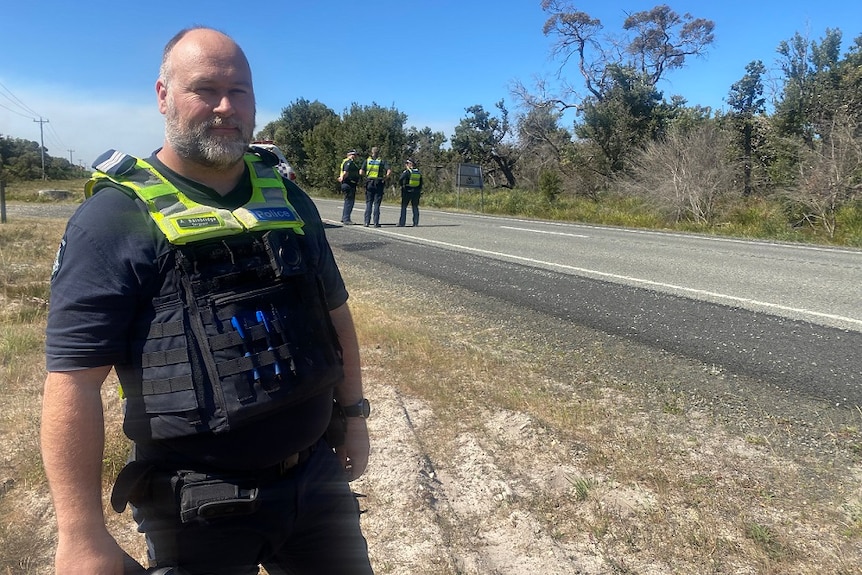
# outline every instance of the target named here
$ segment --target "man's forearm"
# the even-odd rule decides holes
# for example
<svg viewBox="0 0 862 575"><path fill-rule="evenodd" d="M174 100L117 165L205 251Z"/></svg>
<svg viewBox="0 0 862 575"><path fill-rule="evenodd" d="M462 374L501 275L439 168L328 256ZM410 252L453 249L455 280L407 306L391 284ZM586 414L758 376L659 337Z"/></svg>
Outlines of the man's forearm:
<svg viewBox="0 0 862 575"><path fill-rule="evenodd" d="M341 405L356 405L363 397L363 393L358 342L352 316L346 303L330 313L342 349L345 379L335 390L335 398ZM370 449L368 432L365 420L358 417L347 417L345 443L335 449L339 456L350 480L360 477L366 469Z"/></svg>
<svg viewBox="0 0 862 575"><path fill-rule="evenodd" d="M104 424L100 388L110 368L105 367L71 372L49 372L45 384L42 411L41 434L41 450L46 473L54 502L60 535L104 527L101 496L101 473L104 443Z"/></svg>
<svg viewBox="0 0 862 575"><path fill-rule="evenodd" d="M360 401L363 396L360 360L358 342L352 317L348 306L346 303L330 312L334 327L342 349L344 373L344 381L335 390L336 399L343 405L353 405Z"/></svg>

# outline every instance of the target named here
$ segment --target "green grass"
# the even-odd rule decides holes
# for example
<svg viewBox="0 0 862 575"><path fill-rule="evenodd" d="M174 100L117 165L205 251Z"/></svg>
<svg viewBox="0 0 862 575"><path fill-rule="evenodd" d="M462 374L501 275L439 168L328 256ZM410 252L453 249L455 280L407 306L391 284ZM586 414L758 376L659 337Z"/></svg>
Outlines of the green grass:
<svg viewBox="0 0 862 575"><path fill-rule="evenodd" d="M598 202L586 197L561 194L550 197L538 191L499 189L425 192L421 204L430 208L601 225L677 231L756 239L853 247L862 247L862 199L846 205L837 212L837 227L833 238L822 229L798 225L783 203L778 199L760 198L727 198L718 206L716 219L707 225L690 222L676 222L669 220L639 198L604 192ZM56 189L72 191L74 196L66 202L81 202L85 179L76 180L19 182L7 184L6 199L12 201L44 202L51 201L39 198L38 191L42 189ZM308 190L319 197L341 197L331 191ZM388 203L398 203L400 199L389 195L384 201Z"/></svg>
<svg viewBox="0 0 862 575"><path fill-rule="evenodd" d="M597 201L584 197L561 194L550 200L543 194L515 188L478 191L445 192L437 191L423 193L421 205L431 208L517 217L576 222L588 224L674 231L775 241L856 247L862 247L862 200L847 205L838 211L835 236L831 238L823 229L797 225L780 200L760 198L737 198L725 200L718 208L715 220L708 225L669 220L645 202L635 197L606 193ZM314 192L322 197L340 197L330 192ZM383 201L397 204L397 199L390 196Z"/></svg>

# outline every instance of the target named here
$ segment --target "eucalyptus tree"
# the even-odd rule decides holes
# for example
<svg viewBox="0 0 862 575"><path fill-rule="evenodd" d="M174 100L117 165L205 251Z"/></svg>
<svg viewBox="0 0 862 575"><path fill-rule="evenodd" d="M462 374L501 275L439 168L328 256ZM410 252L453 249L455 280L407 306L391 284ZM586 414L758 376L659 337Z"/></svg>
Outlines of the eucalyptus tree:
<svg viewBox="0 0 862 575"><path fill-rule="evenodd" d="M377 146L380 150L380 156L390 162L396 161L400 158L406 139L405 132L406 114L393 107L387 108L382 107L375 103L364 105L353 103L350 108L342 114L341 144L344 150L355 148L361 154L369 154L372 147Z"/></svg>
<svg viewBox="0 0 862 575"><path fill-rule="evenodd" d="M589 97L582 103L581 121L575 124L575 134L580 138L592 141L601 151L601 157L594 160L593 169L607 177L625 169L626 163L632 152L663 134L666 122L673 113L673 108L663 103L662 95L643 74L631 67L609 65L607 71L606 89L601 99Z"/></svg>
<svg viewBox="0 0 862 575"><path fill-rule="evenodd" d="M542 9L550 15L543 26L543 33L554 40L551 53L562 61L558 75L562 80L564 67L574 61L587 93L580 99L576 89L568 89L566 94L545 101L562 109L575 109L581 119L575 129L579 138L592 138L604 157L594 168L608 175L623 169L630 153L644 143L663 134L665 129L660 124L671 119L679 103L665 103L657 86L671 71L684 67L689 58L706 55L708 47L714 42L714 22L687 13L680 15L666 5L659 5L649 10L629 13L623 23L624 36L621 41L604 33L602 21L574 8L570 0L542 0Z"/></svg>
<svg viewBox="0 0 862 575"><path fill-rule="evenodd" d="M282 110L281 115L278 119L268 124L257 135L258 139L274 141L284 153L288 160L296 171L301 181L307 181L306 175L309 169L308 163L309 155L305 148L304 139L308 133L325 120L337 117L335 112L317 100L311 102L303 97L294 101Z"/></svg>
<svg viewBox="0 0 862 575"><path fill-rule="evenodd" d="M501 112L499 117L494 116L480 105L476 105L466 108L467 115L455 128L451 143L453 151L465 162L482 165L486 174L495 179L498 171L503 177L506 183L500 184L504 187L514 188L516 184L514 168L518 160L517 149L506 141L511 135L512 128L509 122L508 112L502 99L494 105Z"/></svg>
<svg viewBox="0 0 862 575"><path fill-rule="evenodd" d="M822 137L824 130L830 126L832 113L840 106L847 94L841 89L839 62L842 33L836 29L827 29L823 38L819 40L811 40L797 32L789 39L780 43L777 50L780 57L778 63L783 75L783 85L775 105L775 123L782 134L801 138L809 148L813 147L816 139Z"/></svg>
<svg viewBox="0 0 862 575"><path fill-rule="evenodd" d="M302 141L303 148L307 156L307 162L305 168L306 181L310 186L324 189L333 190L338 188L336 180L340 173L339 167L347 149L342 145L341 134L341 117L333 116L324 119L304 133Z"/></svg>
<svg viewBox="0 0 862 575"><path fill-rule="evenodd" d="M562 172L568 182L574 179L570 160L573 145L571 132L560 126L561 112L550 106L535 106L527 109L525 113L520 115L517 120L517 146L520 151L519 172L522 188L524 179L536 186L542 174L553 172Z"/></svg>
<svg viewBox="0 0 862 575"><path fill-rule="evenodd" d="M752 190L751 177L753 160L755 117L762 115L765 111L765 99L763 95L763 76L766 70L764 65L761 61L757 60L749 63L745 68L746 72L742 78L731 86L727 101L732 111L733 124L739 137L743 169L743 196L749 196Z"/></svg>

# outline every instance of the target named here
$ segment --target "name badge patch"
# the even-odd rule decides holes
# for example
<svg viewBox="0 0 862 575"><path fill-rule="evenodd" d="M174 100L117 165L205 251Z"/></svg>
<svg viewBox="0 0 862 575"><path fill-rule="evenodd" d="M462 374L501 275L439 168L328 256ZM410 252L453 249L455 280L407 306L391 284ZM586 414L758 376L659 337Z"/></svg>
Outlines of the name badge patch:
<svg viewBox="0 0 862 575"><path fill-rule="evenodd" d="M178 218L174 221L179 229L196 229L208 227L215 227L220 225L219 219L214 216L202 216L198 217L188 217Z"/></svg>

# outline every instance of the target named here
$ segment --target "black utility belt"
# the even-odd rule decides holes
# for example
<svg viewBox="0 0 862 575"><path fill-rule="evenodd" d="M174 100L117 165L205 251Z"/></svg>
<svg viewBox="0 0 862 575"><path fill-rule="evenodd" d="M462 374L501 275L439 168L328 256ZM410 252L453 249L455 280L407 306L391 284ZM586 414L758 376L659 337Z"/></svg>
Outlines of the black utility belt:
<svg viewBox="0 0 862 575"><path fill-rule="evenodd" d="M252 479L262 484L282 478L307 461L317 448L317 442L311 446L296 453L290 455L275 465L258 470L252 470L246 469L238 470L215 469L206 471L192 472L179 471L178 474L182 477L184 473L188 477L200 476L210 479L240 477Z"/></svg>
<svg viewBox="0 0 862 575"><path fill-rule="evenodd" d="M178 505L180 518L184 524L197 518L208 519L217 517L250 514L259 508L259 488L286 477L308 460L317 448L315 444L310 447L289 456L277 464L261 470L230 471L226 470L193 471L185 470L167 470L147 461L134 461L126 465L117 477L111 496L112 506L118 513L122 512L128 502L138 506L157 499L163 504Z"/></svg>
<svg viewBox="0 0 862 575"><path fill-rule="evenodd" d="M260 487L286 477L294 470L309 459L317 444L289 456L277 464L262 470L238 472L198 473L179 472L179 509L181 522L187 523L198 518L206 520L221 517L247 515L256 512L260 506L259 495Z"/></svg>

